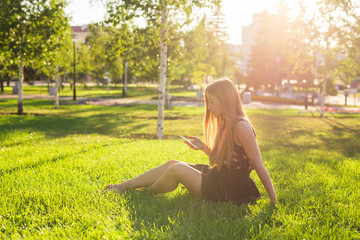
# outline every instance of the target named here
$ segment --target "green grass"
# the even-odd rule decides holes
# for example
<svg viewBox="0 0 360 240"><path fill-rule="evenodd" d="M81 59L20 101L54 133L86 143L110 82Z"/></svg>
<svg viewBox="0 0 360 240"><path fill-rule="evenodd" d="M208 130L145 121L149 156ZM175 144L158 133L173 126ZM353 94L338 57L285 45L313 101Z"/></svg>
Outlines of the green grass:
<svg viewBox="0 0 360 240"><path fill-rule="evenodd" d="M24 111L29 115L19 116L8 113L16 112L16 100L0 100L0 112L5 113L0 115L0 238L22 238L45 239L53 238L164 239L360 239L360 152L360 114L330 114L321 119L307 114L300 114L294 110L266 110L250 109L246 110L255 128L264 163L272 177L279 199L276 209L270 207L266 192L255 172L251 175L264 197L255 204L238 206L230 203L216 203L198 200L181 187L174 192L162 195L155 195L142 191L131 191L121 195L111 193L103 195L96 191L111 183L116 183L133 177L170 159L199 163L207 163L204 154L189 149L179 140L174 138L176 134L202 136L202 120L203 108L193 108L175 107L165 112L165 140L155 140L157 107L152 105L114 106L66 105L57 110L53 109L53 101L43 100L25 100Z"/></svg>

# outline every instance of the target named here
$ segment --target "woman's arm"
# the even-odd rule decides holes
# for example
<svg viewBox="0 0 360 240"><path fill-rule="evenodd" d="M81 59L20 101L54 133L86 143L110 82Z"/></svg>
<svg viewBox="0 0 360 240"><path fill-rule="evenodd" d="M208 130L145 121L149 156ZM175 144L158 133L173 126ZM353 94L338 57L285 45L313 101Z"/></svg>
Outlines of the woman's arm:
<svg viewBox="0 0 360 240"><path fill-rule="evenodd" d="M195 148L191 145L185 141L184 141L188 146L194 150L201 150L208 156L210 156L211 151L210 150L208 146L198 138L197 137L189 136L188 135L188 139L190 139L193 144L199 147L197 148Z"/></svg>
<svg viewBox="0 0 360 240"><path fill-rule="evenodd" d="M262 161L260 153L254 133L252 127L248 123L244 121L239 121L235 126L235 137L244 149L250 161L250 163L255 169L269 196L272 204L275 204L277 197L269 174L267 170Z"/></svg>

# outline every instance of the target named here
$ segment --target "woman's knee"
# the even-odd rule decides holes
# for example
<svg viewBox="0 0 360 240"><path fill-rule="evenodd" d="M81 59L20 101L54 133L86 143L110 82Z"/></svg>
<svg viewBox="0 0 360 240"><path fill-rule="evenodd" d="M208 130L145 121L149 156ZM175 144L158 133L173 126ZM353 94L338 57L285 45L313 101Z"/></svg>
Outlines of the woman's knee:
<svg viewBox="0 0 360 240"><path fill-rule="evenodd" d="M196 170L185 164L180 162L169 167L164 173L165 178L170 182L174 181L174 182L183 184L188 190L197 196L201 196L201 173Z"/></svg>
<svg viewBox="0 0 360 240"><path fill-rule="evenodd" d="M166 165L169 167L175 164L177 164L181 162L177 160L168 160L170 161L166 162Z"/></svg>
<svg viewBox="0 0 360 240"><path fill-rule="evenodd" d="M180 162L173 164L167 168L167 170L163 173L166 174L167 176L171 176L177 178L181 172L184 166L184 164Z"/></svg>

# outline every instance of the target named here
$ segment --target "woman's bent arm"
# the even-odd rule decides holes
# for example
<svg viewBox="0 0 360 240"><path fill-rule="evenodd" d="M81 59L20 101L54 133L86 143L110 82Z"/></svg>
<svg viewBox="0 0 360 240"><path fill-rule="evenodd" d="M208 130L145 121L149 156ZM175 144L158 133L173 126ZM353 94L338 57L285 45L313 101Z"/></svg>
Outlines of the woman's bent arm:
<svg viewBox="0 0 360 240"><path fill-rule="evenodd" d="M240 143L243 147L250 161L250 163L255 169L269 196L271 200L272 204L275 204L277 196L276 195L270 176L267 170L262 161L259 149L256 140L255 136L251 127L247 122L241 121L236 124L235 129L235 136Z"/></svg>
<svg viewBox="0 0 360 240"><path fill-rule="evenodd" d="M265 188L271 200L271 204L275 204L277 198L270 176L267 171L264 165L262 163L261 165L263 166L254 166L255 169Z"/></svg>

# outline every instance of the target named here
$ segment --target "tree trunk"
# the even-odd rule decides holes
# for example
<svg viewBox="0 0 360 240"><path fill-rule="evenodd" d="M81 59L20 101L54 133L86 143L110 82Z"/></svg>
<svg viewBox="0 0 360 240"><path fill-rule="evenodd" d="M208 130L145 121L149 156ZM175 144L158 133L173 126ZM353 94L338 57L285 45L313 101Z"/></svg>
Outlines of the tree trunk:
<svg viewBox="0 0 360 240"><path fill-rule="evenodd" d="M305 100L304 105L305 103L305 109L308 109L308 86L306 86L306 90L305 97L304 102Z"/></svg>
<svg viewBox="0 0 360 240"><path fill-rule="evenodd" d="M324 111L325 102L326 90L327 79L325 77L323 85L323 90L321 98L321 103L320 118L322 118L323 117Z"/></svg>
<svg viewBox="0 0 360 240"><path fill-rule="evenodd" d="M47 88L48 86L48 91L49 93L50 83L51 79L49 67L47 68L48 72L48 75L49 73L47 80L48 78L48 83Z"/></svg>
<svg viewBox="0 0 360 240"><path fill-rule="evenodd" d="M76 101L76 53L75 44L76 44L74 40L73 45L74 61L74 67L73 65L74 70L74 74L73 78L74 76L73 89L73 100Z"/></svg>
<svg viewBox="0 0 360 240"><path fill-rule="evenodd" d="M55 68L55 109L58 109L59 101L59 82L58 69L58 65L56 65Z"/></svg>
<svg viewBox="0 0 360 240"><path fill-rule="evenodd" d="M23 55L21 51L20 53L19 70L19 76L18 93L18 115L22 115L23 113L23 80L24 76L23 71L24 66L23 65Z"/></svg>
<svg viewBox="0 0 360 240"><path fill-rule="evenodd" d="M164 110L164 96L166 77L166 71L167 49L167 32L168 16L168 12L166 0L162 0L161 24L161 31L160 54L160 68L159 85L158 89L159 95L158 112L157 123L157 138L162 140L163 136L163 132Z"/></svg>
<svg viewBox="0 0 360 240"><path fill-rule="evenodd" d="M89 82L89 73L87 72L85 76L85 78L83 84L84 88L87 88L87 82Z"/></svg>
<svg viewBox="0 0 360 240"><path fill-rule="evenodd" d="M171 105L170 107L170 101L169 86L169 81L166 81L165 96L165 109L168 109L166 110L170 109Z"/></svg>
<svg viewBox="0 0 360 240"><path fill-rule="evenodd" d="M66 81L67 73L65 70L62 81L61 82L61 90L65 89L64 88L64 84Z"/></svg>
<svg viewBox="0 0 360 240"><path fill-rule="evenodd" d="M126 97L127 95L127 77L128 63L125 59L124 61L123 66L123 94L122 92L123 97Z"/></svg>
<svg viewBox="0 0 360 240"><path fill-rule="evenodd" d="M4 82L2 78L1 81L1 91L4 92Z"/></svg>
<svg viewBox="0 0 360 240"><path fill-rule="evenodd" d="M345 94L345 106L347 106L347 96Z"/></svg>

